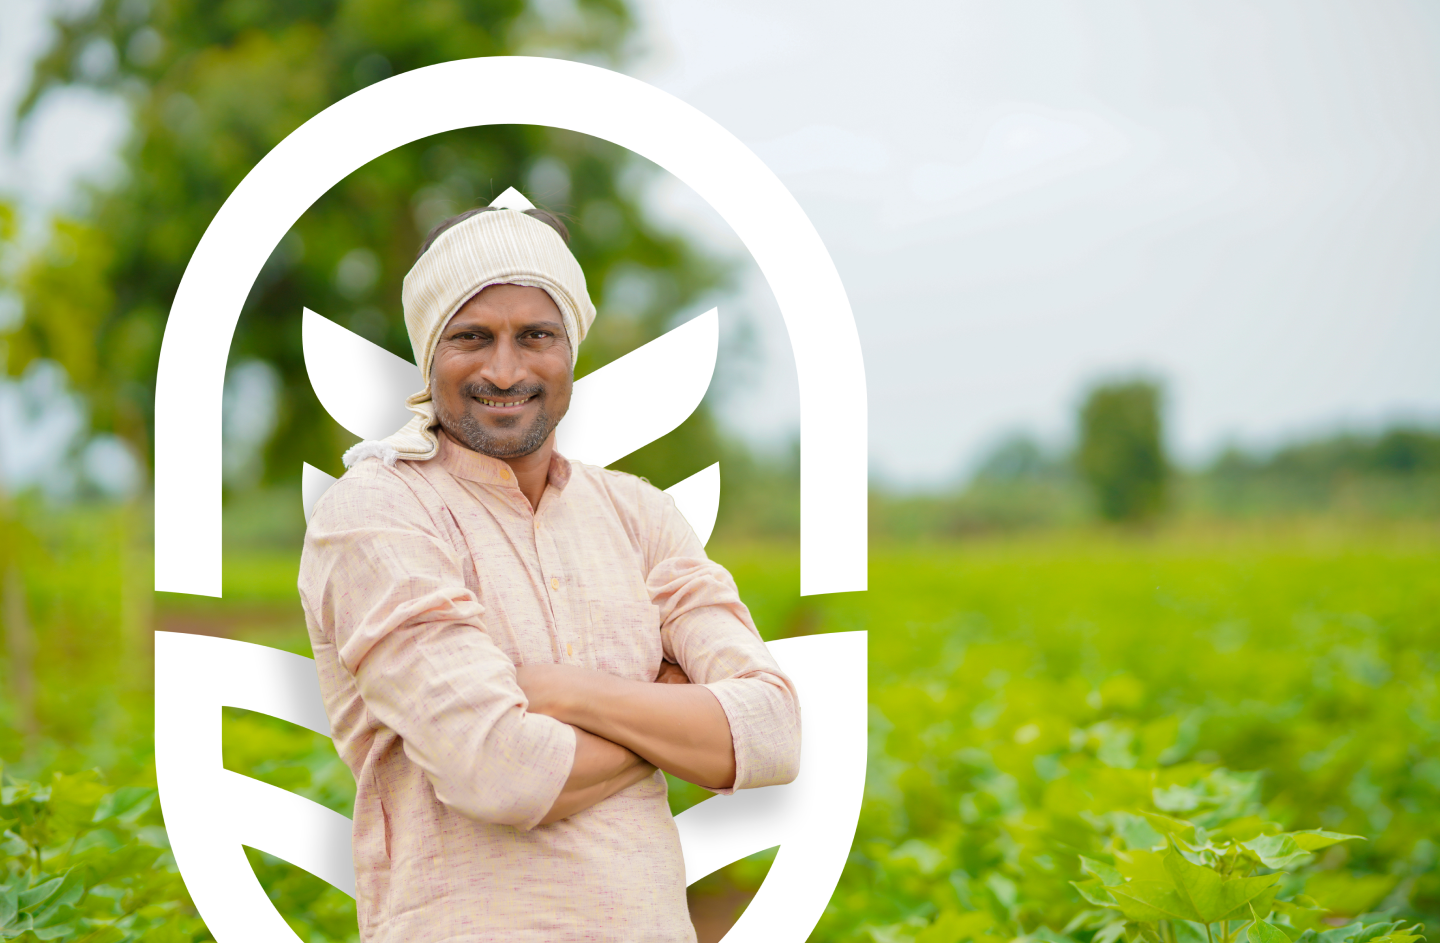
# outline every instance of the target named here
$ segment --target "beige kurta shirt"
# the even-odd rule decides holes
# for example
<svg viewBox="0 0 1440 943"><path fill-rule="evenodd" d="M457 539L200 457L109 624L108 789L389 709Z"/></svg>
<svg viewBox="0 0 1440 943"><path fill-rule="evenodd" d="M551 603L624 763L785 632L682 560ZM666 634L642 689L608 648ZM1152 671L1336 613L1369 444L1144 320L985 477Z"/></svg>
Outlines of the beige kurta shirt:
<svg viewBox="0 0 1440 943"><path fill-rule="evenodd" d="M554 457L543 497L533 512L507 465L442 438L438 457L422 462L367 460L350 469L320 500L309 523L298 582L335 743L357 782L353 837L361 938L369 943L440 943L444 941L693 941L686 904L683 860L661 773L563 821L537 826L563 788L573 760L574 730L547 716L529 713L513 669L520 664L567 663L652 682L666 657L715 694L729 719L736 759L736 789L788 782L799 769L799 708L793 687L767 652L729 574L711 560L668 496L636 477Z"/></svg>

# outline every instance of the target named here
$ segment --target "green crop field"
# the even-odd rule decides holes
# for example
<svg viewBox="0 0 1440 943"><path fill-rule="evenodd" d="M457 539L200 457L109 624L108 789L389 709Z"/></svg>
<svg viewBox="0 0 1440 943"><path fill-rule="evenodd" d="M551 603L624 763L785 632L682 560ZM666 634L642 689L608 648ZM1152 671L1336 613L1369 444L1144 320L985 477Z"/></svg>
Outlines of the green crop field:
<svg viewBox="0 0 1440 943"><path fill-rule="evenodd" d="M1155 802L1165 789L1192 789L1222 769L1246 774L1244 813L1288 829L1324 829L1364 836L1288 864L1287 890L1313 898L1332 923L1377 908L1422 918L1440 916L1440 880L1435 869L1440 827L1440 545L1433 530L1337 531L1320 525L1279 530L1200 530L1127 538L1090 533L978 542L961 546L875 547L868 594L793 600L794 569L763 553L725 553L768 631L866 629L870 634L871 756L865 808L849 866L818 939L1009 938L1046 926L1059 931L1092 906L1068 882L1085 879L1078 857L1114 853L1125 816L1141 812L1204 813L1205 800Z"/></svg>
<svg viewBox="0 0 1440 943"><path fill-rule="evenodd" d="M845 876L813 939L996 943L1021 937L1077 943L1215 941L1246 935L1254 943L1280 943L1307 934L1321 943L1407 937L1401 925L1440 917L1440 532L1432 526L1339 526L1322 522L1281 526L1183 526L1146 533L1087 530L872 548L869 592L800 599L795 548L766 544L712 546L714 556L731 567L766 637L865 629L870 641L870 761L864 809ZM150 748L142 706L128 728L109 712L127 696L108 691L71 630L46 637L66 644L38 660L42 686L64 669L91 679L93 697L41 702L41 727L79 745L25 761L12 730L5 741L12 771L43 779L53 768L79 769L92 754L111 785L145 785ZM213 632L299 651L308 650L293 593L294 553L250 551L227 558L227 599L218 602L159 596L153 618L161 628ZM348 812L354 786L325 739L262 716L227 710L225 764ZM275 859L252 852L252 862L283 913L309 941L354 937L354 906L339 892ZM724 930L762 878L770 856L762 855L727 868L691 889L696 912ZM1162 877L1183 892L1202 870L1242 897L1240 910L1155 915L1141 892ZM694 787L675 790L677 808L704 798ZM108 642L95 648L109 665L128 664ZM104 571L106 555L92 546L83 558ZM95 583L123 597L112 574ZM1351 920L1364 914L1371 929L1357 933ZM1192 864L1165 858L1183 848Z"/></svg>

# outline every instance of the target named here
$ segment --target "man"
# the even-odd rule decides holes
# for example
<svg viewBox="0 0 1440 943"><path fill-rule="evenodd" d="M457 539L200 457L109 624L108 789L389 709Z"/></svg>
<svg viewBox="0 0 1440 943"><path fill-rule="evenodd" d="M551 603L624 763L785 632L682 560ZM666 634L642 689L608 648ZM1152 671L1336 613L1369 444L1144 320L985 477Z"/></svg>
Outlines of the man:
<svg viewBox="0 0 1440 943"><path fill-rule="evenodd" d="M385 441L361 443L345 455L348 472L318 502L307 531L299 585L335 743L358 783L353 838L361 935L364 941L693 941L685 900L683 861L661 770L719 792L792 781L799 766L799 707L792 685L770 657L727 571L711 562L670 498L637 477L568 461L556 450L554 430L569 404L576 351L596 313L559 221L540 211L475 210L436 227L403 285L404 317L426 388L406 400L415 418ZM636 389L634 409L664 390Z"/></svg>

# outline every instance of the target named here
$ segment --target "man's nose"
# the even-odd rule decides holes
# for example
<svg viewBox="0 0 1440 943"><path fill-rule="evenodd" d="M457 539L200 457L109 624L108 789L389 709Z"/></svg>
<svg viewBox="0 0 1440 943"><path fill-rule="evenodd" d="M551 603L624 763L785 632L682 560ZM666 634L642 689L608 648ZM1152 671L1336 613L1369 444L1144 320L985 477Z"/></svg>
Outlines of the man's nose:
<svg viewBox="0 0 1440 943"><path fill-rule="evenodd" d="M527 373L517 348L512 339L502 339L491 348L491 354L481 371L481 375L489 382L499 389L509 389L525 379Z"/></svg>

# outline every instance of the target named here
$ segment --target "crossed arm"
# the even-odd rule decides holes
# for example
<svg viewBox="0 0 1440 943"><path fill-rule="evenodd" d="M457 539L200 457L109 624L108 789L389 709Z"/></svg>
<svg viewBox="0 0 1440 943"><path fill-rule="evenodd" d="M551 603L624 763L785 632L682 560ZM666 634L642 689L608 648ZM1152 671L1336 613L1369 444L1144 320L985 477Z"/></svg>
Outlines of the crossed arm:
<svg viewBox="0 0 1440 943"><path fill-rule="evenodd" d="M594 670L565 665L538 665L517 667L517 679L529 702L529 711L550 716L575 728L576 745L572 769L563 789L540 824L555 822L585 809L662 769L690 782L716 789L733 786L736 766L730 724L718 699L706 687L691 684L681 669L666 662L656 683L635 682Z"/></svg>

